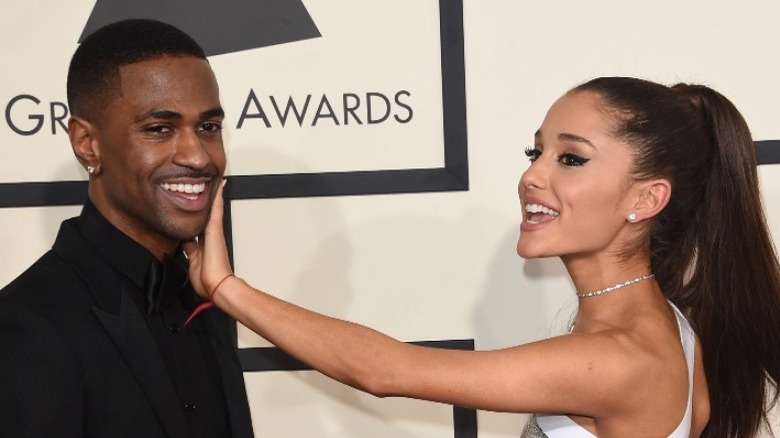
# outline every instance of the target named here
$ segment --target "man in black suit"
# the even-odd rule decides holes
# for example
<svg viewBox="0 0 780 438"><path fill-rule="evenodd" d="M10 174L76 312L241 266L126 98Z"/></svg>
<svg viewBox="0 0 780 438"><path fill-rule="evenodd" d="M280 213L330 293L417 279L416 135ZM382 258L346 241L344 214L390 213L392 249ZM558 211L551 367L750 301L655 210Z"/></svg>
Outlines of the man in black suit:
<svg viewBox="0 0 780 438"><path fill-rule="evenodd" d="M187 281L187 264L179 243L196 237L203 229L226 163L221 133L223 117L216 80L202 49L190 37L172 26L151 20L129 20L108 25L86 38L71 59L67 88L70 109L69 136L74 153L89 175L88 199L80 216L63 222L52 249L0 292L0 437L252 437L252 429L242 372L228 333L226 316L214 308L201 313L185 326L185 319L200 302Z"/></svg>

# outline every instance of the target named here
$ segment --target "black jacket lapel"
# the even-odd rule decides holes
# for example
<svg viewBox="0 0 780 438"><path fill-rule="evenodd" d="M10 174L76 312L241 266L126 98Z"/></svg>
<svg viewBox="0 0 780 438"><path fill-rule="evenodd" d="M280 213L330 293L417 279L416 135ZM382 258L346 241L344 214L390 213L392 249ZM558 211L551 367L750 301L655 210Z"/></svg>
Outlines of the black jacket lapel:
<svg viewBox="0 0 780 438"><path fill-rule="evenodd" d="M168 435L172 437L186 438L186 427L184 418L173 386L166 370L164 362L154 339L147 328L142 316L126 292L122 291L120 302L120 311L119 315L112 314L97 307L92 308L95 314L111 336L133 372Z"/></svg>
<svg viewBox="0 0 780 438"><path fill-rule="evenodd" d="M53 249L65 259L84 281L89 288L97 303L92 309L97 318L112 338L130 367L167 433L171 438L186 438L186 428L183 414L180 409L176 394L159 349L140 312L111 269L90 247L70 221L65 221L62 226L55 242Z"/></svg>
<svg viewBox="0 0 780 438"><path fill-rule="evenodd" d="M219 310L212 309L203 313L198 317L203 317L220 371L220 375L223 386L225 398L228 408L229 421L231 426L232 438L250 438L254 436L243 375L242 369L235 351L235 347L229 336L228 324L235 323Z"/></svg>

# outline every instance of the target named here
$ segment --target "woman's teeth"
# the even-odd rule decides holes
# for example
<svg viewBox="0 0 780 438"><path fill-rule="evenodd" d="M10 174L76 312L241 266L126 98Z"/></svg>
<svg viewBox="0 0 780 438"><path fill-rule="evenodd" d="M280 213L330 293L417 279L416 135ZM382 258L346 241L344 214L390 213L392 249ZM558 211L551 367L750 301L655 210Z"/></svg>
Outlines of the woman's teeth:
<svg viewBox="0 0 780 438"><path fill-rule="evenodd" d="M526 212L531 213L542 213L548 215L554 216L558 216L559 212L542 205L538 204L526 204L525 208Z"/></svg>

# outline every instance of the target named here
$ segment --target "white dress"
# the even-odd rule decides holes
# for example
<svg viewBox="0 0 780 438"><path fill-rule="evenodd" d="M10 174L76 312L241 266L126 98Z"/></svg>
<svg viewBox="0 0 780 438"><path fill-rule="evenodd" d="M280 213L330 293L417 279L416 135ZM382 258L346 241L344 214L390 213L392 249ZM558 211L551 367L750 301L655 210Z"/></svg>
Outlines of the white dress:
<svg viewBox="0 0 780 438"><path fill-rule="evenodd" d="M596 436L580 426L569 417L564 415L533 414L523 432L522 438L596 438ZM675 312L680 330L681 341L687 364L689 385L688 400L685 414L681 422L667 438L689 438L692 424L692 405L695 335L688 321L674 305L670 303Z"/></svg>

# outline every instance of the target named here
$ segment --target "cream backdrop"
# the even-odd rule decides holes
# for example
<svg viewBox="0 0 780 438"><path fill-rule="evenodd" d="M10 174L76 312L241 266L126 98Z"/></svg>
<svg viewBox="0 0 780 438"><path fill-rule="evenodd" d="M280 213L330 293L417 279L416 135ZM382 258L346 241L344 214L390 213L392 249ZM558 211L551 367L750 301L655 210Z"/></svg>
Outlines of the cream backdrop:
<svg viewBox="0 0 780 438"><path fill-rule="evenodd" d="M780 3L775 0L711 0L632 2L613 0L569 1L465 0L464 11L469 178L468 191L308 198L247 199L233 202L234 251L237 273L253 283L297 303L328 314L367 324L402 340L474 339L479 350L530 341L557 332L573 309L572 286L558 260L521 260L514 252L520 217L515 184L528 164L523 153L550 104L566 89L588 78L603 75L633 75L665 82L688 81L710 84L732 99L748 120L756 140L780 140L777 108L780 98L780 45L777 31ZM452 409L421 401L372 398L310 372L251 372L245 374L257 437L452 437ZM342 68L345 62L324 38L291 43L315 58L323 77L340 77L309 92L368 91L383 83L391 94L400 86L413 87L418 121L426 117L421 101L438 99L437 48L426 44L438 36L437 1L303 1L323 34L353 42L356 56L362 56L361 35L395 31L376 45L391 60L381 69L356 72ZM47 102L65 100L64 81L68 59L94 2L1 0L0 92L4 108L15 95L32 94ZM354 144L329 144L332 127L318 131L258 129L255 121L256 136L279 147L258 154L243 145L229 146L230 172L326 170L371 166L410 167L440 163L441 131L395 123L355 132L354 143L400 136L404 148L397 156L354 152ZM84 180L87 174L73 160L64 131L21 137L10 130L7 121L2 124L0 182ZM0 208L0 285L5 285L50 246L61 220L78 213L78 206ZM211 57L225 99L233 99L228 116L234 126L250 83L257 93L285 92L279 77L262 77L263 62L296 64L271 47L252 71L235 53ZM525 415L478 412L480 438L518 436ZM780 165L764 165L760 171L771 228L780 231ZM324 138L320 146L328 151L308 160L307 150L297 150L306 135ZM244 330L239 330L240 347L263 346L266 342ZM337 5L351 27L342 30L330 12ZM228 127L227 143L244 134ZM435 108L427 120L437 123ZM287 138L293 151L284 148Z"/></svg>

